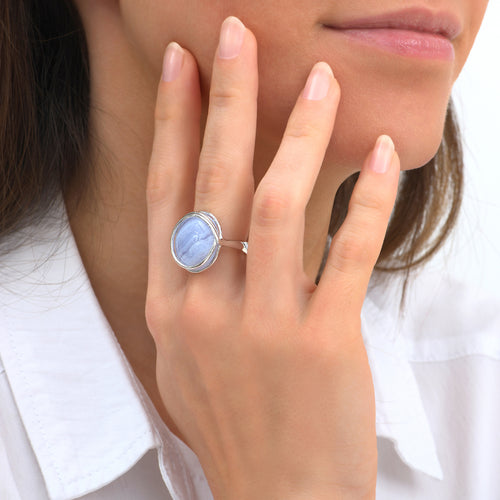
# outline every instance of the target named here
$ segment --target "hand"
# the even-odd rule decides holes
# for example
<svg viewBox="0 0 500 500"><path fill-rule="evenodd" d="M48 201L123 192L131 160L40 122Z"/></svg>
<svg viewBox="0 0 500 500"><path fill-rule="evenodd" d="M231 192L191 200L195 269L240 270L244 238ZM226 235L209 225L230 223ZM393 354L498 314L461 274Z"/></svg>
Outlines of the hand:
<svg viewBox="0 0 500 500"><path fill-rule="evenodd" d="M231 26L233 41L242 40L240 52L220 47L214 61L208 118L201 153L199 148L200 94L196 61L190 53L175 46L167 53L164 80L160 83L156 111L156 132L148 179L149 271L146 317L157 347L157 381L164 404L187 444L197 455L216 499L291 499L374 498L377 469L374 390L360 327L360 313L371 273L377 260L397 191L399 161L389 137L382 136L364 164L350 203L347 219L333 240L326 267L317 288L304 272L302 258L305 211L331 135L341 91L326 62L315 65L291 115L279 150L254 194L252 171L257 109L257 47L254 35L246 28L238 35L237 20ZM249 240L248 258L236 250L223 248L214 267L194 276L178 267L170 255L170 236L175 223L192 209L215 213L227 238ZM312 78L317 94L310 96ZM175 54L182 58L182 66L176 63Z"/></svg>

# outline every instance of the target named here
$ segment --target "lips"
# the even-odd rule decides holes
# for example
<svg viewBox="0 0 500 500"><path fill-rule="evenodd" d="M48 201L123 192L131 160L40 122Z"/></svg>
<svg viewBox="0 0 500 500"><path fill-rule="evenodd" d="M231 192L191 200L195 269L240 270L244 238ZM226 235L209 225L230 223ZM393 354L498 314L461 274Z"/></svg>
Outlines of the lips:
<svg viewBox="0 0 500 500"><path fill-rule="evenodd" d="M350 40L369 47L374 47L406 57L450 61L454 60L455 54L452 42L462 31L461 23L452 13L444 12L437 13L424 9L411 8L402 11L387 13L375 16L338 22L326 22L322 24L331 32L345 36Z"/></svg>
<svg viewBox="0 0 500 500"><path fill-rule="evenodd" d="M462 30L461 24L457 17L450 12L433 12L425 9L415 8L410 8L401 11L382 14L371 17L361 18L333 23L322 23L327 27L338 30L363 29L393 29L418 32L441 36L451 41L459 35Z"/></svg>

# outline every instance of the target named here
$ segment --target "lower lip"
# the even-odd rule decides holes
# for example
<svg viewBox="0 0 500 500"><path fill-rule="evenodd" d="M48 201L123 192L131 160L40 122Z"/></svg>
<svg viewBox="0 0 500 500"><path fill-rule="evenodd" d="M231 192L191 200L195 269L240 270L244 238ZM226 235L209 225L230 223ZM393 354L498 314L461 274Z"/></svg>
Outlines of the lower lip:
<svg viewBox="0 0 500 500"><path fill-rule="evenodd" d="M331 30L342 33L351 39L366 45L373 46L402 56L426 59L453 61L455 57L454 47L450 40L440 35L406 30L370 28L371 29L343 29L341 30L330 28Z"/></svg>

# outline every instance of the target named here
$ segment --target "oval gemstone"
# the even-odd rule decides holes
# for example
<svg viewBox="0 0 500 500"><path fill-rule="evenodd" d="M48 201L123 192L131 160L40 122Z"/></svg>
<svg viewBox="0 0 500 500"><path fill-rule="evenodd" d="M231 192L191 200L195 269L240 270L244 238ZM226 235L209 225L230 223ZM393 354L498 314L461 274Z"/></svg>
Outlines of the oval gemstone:
<svg viewBox="0 0 500 500"><path fill-rule="evenodd" d="M198 266L210 256L216 246L217 239L208 223L195 216L187 218L179 224L176 230L174 244L174 250L177 258L185 267L194 267Z"/></svg>

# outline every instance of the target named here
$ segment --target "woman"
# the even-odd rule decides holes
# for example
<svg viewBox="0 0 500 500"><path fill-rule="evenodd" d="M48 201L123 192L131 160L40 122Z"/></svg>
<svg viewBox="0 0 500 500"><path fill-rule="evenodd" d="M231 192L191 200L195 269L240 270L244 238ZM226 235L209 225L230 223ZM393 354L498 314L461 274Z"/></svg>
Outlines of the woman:
<svg viewBox="0 0 500 500"><path fill-rule="evenodd" d="M446 116L451 88L468 56L488 1L435 3L302 1L246 2L87 0L39 2L2 1L2 166L6 189L1 202L3 237L1 342L3 413L3 482L7 498L292 498L495 498L499 484L491 474L500 446L488 446L494 433L493 389L487 385L500 366L483 333L471 339L455 364L450 329L439 332L435 351L425 351L417 330L402 330L376 285L365 298L372 267L406 270L424 260L439 246L453 223L460 191L460 158L451 116ZM185 269L201 263L192 226L175 224L191 211L205 237L217 223L235 248L223 248L211 267L192 274ZM484 389L483 400L468 393L467 377L471 370ZM396 196L400 168L406 172L384 244L384 237ZM327 257L324 250L328 231L334 236ZM362 170L351 197L353 175ZM456 443L457 431L464 432L465 443ZM460 308L459 294L449 302Z"/></svg>

